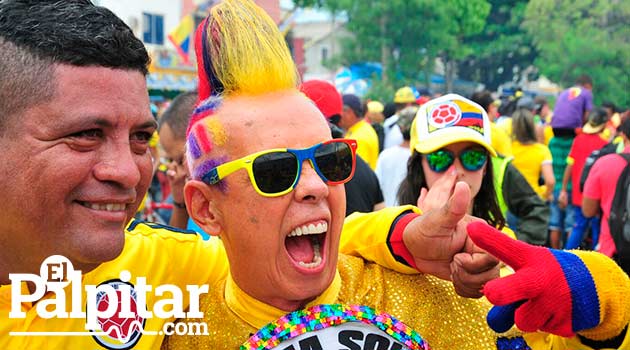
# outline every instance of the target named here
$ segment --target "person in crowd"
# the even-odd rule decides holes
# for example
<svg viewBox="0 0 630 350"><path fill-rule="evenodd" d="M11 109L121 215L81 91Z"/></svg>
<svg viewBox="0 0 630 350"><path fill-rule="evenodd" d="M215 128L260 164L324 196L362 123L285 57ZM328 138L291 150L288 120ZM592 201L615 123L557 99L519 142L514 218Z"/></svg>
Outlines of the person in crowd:
<svg viewBox="0 0 630 350"><path fill-rule="evenodd" d="M553 135L553 131L550 124L553 115L551 110L549 106L549 102L546 96L540 95L535 97L534 102L536 107L535 114L535 121L537 128L537 134L538 142L548 146L550 140Z"/></svg>
<svg viewBox="0 0 630 350"><path fill-rule="evenodd" d="M396 123L398 118L398 112L399 112L406 107L416 104L416 97L411 87L406 86L398 89L395 93L393 102L395 107L393 116L387 118L383 124L384 132L384 145L383 149L385 149L396 146L403 142L403 137Z"/></svg>
<svg viewBox="0 0 630 350"><path fill-rule="evenodd" d="M0 2L0 144L3 150L3 161L0 167L0 186L4 189L0 205L0 346L7 349L71 349L120 348L159 349L163 335L143 335L134 327L116 327L110 332L98 332L100 325L109 323L110 318L100 319L98 327L86 329L86 316L42 317L39 312L40 306L63 302L65 311L78 303L80 311L85 312L86 306L107 303L104 295L87 298L82 286L122 286L120 271L128 271L133 278L128 282L137 286L137 277L144 277L146 284L155 286L168 284L180 289L184 300L189 300L191 295L185 286L212 283L214 274L227 273L228 267L222 245L217 239L205 242L195 235L188 235L166 227L132 220L146 193L153 174L150 140L158 125L151 113L146 82L149 57L142 43L127 25L110 11L86 0L58 1L11 0ZM56 259L57 264L65 263L68 272L81 270L80 282L68 284L60 291L23 280L10 280L13 274L39 274L47 267L42 263ZM159 331L165 323L175 321L175 314L165 318L134 316L149 331ZM94 332L94 336L47 336L9 335L14 332ZM145 294L146 307L151 312L162 297L153 290ZM132 303L138 301L134 292L123 302Z"/></svg>
<svg viewBox="0 0 630 350"><path fill-rule="evenodd" d="M624 157L616 153L602 156L593 165L584 185L584 190L582 200L582 211L585 217L589 218L597 216L601 212L601 226L599 242L596 250L608 256L616 258L622 262L622 266L626 267L626 272L630 272L628 268L630 265L628 256L618 256L616 247L612 237L609 221L612 208L613 199L615 195L617 184L623 170L628 163ZM624 146L622 153L630 153L630 119L625 119L620 125L619 130Z"/></svg>
<svg viewBox="0 0 630 350"><path fill-rule="evenodd" d="M560 93L556 101L553 114L551 121L551 125L555 135L562 133L570 133L576 129L582 127L587 121L589 111L593 108L593 97L592 92L593 86L593 82L590 76L586 75L581 75L576 80L576 84Z"/></svg>
<svg viewBox="0 0 630 350"><path fill-rule="evenodd" d="M357 154L356 161L356 168L353 178L344 184L346 193L346 216L356 212L363 212L363 213L380 210L385 207L384 200L380 185L375 173L361 157ZM331 83L321 80L314 80L305 81L300 87L300 91L312 100L323 115L329 121L330 125L334 125L333 121L340 119L343 108L343 103L342 98L338 91ZM339 132L333 132L333 138L343 138L344 136L342 129L331 126L331 130L336 130Z"/></svg>
<svg viewBox="0 0 630 350"><path fill-rule="evenodd" d="M606 130L603 136L609 139L618 132L617 130L621 123L622 118L620 113L622 112L613 102L609 101L603 101L602 106L606 111L608 117L608 121L606 126Z"/></svg>
<svg viewBox="0 0 630 350"><path fill-rule="evenodd" d="M363 106L360 98L352 94L346 94L342 96L343 104L343 108L338 126L345 130L347 137L357 140L358 146L358 153L368 164L372 170L375 169L379 153L378 136L374 129L364 117Z"/></svg>
<svg viewBox="0 0 630 350"><path fill-rule="evenodd" d="M210 15L201 25L199 49L200 101L189 128L187 153L193 179L185 186L186 202L194 219L207 231L222 237L230 263L230 272L200 304L205 313L202 320L216 331L209 337L171 336L163 346L168 349L209 348L291 348L295 347L326 348L343 346L366 337L396 347L426 348L425 339L435 348L494 348L504 341L515 347L529 342L532 347L554 342L560 348L585 347L583 342L624 341L629 317L624 304L604 310L619 310L620 318L614 312L596 317L587 316L596 306L583 313L573 306L572 294L587 295L607 303L621 303L622 299L598 294L598 285L627 290L630 282L614 263L600 254L560 252L557 260L550 250L511 240L484 223L464 221L474 191L466 182L457 182L445 204L441 203L435 192L428 193L425 202L438 206L419 215L420 221L436 220L433 232L434 244L422 243L423 248L437 254L458 239L453 227L468 228L464 237L478 240L484 248L509 261L517 271L509 280L488 281L483 293L505 306L517 301L528 300L525 304L512 308L517 326L533 331L540 329L560 334L563 338L537 332L521 337L513 333L501 337L480 325L479 310L484 308L485 299L452 299L438 280L428 280L428 275L400 275L361 260L338 256L344 207L343 184L352 175L356 143L352 140L331 138L330 131L318 110L295 87L295 70L287 49L279 50L284 41L274 22L250 1L226 1L212 8ZM524 297L516 290L516 298L499 296L512 279L532 293ZM460 157L480 172L483 152ZM392 319L391 312L420 332L416 333L397 321L394 326L373 321ZM566 282L585 275L592 283L587 287L580 283L566 287ZM466 115L465 125L478 134L474 115ZM352 215L349 221L364 227L377 226L379 221L352 220ZM418 267L427 261L403 258L399 262ZM510 321L498 316L495 328L511 327ZM539 268L553 262L567 266L568 270ZM413 249L419 241L404 239L402 247ZM458 331L438 330L448 320ZM611 267L608 273L588 272L599 266ZM363 332L348 334L351 326L364 325ZM440 305L421 306L438 296ZM586 267L576 274L571 267L575 264ZM530 264L535 264L536 275L527 272ZM252 60L251 49L264 59ZM558 293L557 283L565 283L563 293ZM399 243L393 250L406 256ZM435 119L438 131L445 127Z"/></svg>
<svg viewBox="0 0 630 350"><path fill-rule="evenodd" d="M427 195L434 192L441 197L450 195L457 181L464 181L471 189L471 201L467 207L467 213L484 220L493 227L504 228L505 219L499 207L493 179L492 162L488 161L490 156L496 156L496 151L491 147L490 123L486 113L478 104L457 95L449 94L433 100L419 111L411 130L410 148L412 153L407 166L407 175L399 189L398 198L400 204L417 204L423 210L430 210L437 206L434 202L441 203ZM433 188L437 185L441 186L442 191ZM444 119L456 121L446 123Z"/></svg>
<svg viewBox="0 0 630 350"><path fill-rule="evenodd" d="M496 157L491 157L495 189L499 206L505 218L514 218L507 221L511 224L510 228L514 230L517 238L531 244L544 245L547 240L547 228L549 220L549 210L547 206L534 191L523 176L512 164L512 140L505 132L503 128L497 127L493 121L497 114L497 105L489 91L484 90L473 94L471 100L482 106L488 115L491 127L492 145L498 154Z"/></svg>
<svg viewBox="0 0 630 350"><path fill-rule="evenodd" d="M385 119L383 112L384 110L384 106L380 101L373 100L366 103L365 110L365 117L369 122L372 126L377 134L379 142L379 155L381 151L382 152L384 144L384 132L383 123Z"/></svg>
<svg viewBox="0 0 630 350"><path fill-rule="evenodd" d="M178 228L186 229L188 226L189 217L185 206L183 188L188 175L184 160L185 137L186 129L197 99L197 95L194 91L180 94L175 98L159 119L159 125L160 143L164 152L165 160L168 169L166 173L170 188L170 195L173 206L169 222L170 226Z"/></svg>
<svg viewBox="0 0 630 350"><path fill-rule="evenodd" d="M575 249L581 246L586 231L590 226L592 243L591 249L597 244L600 228L600 221L598 216L588 219L582 214L582 192L580 186L581 175L587 158L592 152L605 146L608 141L604 131L609 118L605 109L596 107L591 112L589 116L589 120L574 140L567 159L567 166L563 176L562 187L558 201L562 207L566 207L568 201L567 186L570 180L572 183L572 199L574 210L574 225L565 247L567 249Z"/></svg>
<svg viewBox="0 0 630 350"><path fill-rule="evenodd" d="M406 165L410 155L409 148L410 132L412 123L417 111L417 107L413 106L409 106L399 112L397 124L403 136L403 142L396 147L391 147L381 153L378 160L375 172L378 178L385 200L385 205L389 207L397 205L396 196L402 180L406 177L407 169Z"/></svg>
<svg viewBox="0 0 630 350"><path fill-rule="evenodd" d="M566 241L567 237L569 237L574 223L574 217L575 210L572 204L572 182L568 182L566 190L568 195L566 207L561 207L558 201L562 187L563 176L567 165L567 158L574 140L574 131L568 131L561 129L554 130L554 136L550 139L548 147L552 157L552 167L555 180L555 185L553 191L553 199L550 203L551 213L549 223L549 245L553 248L561 248Z"/></svg>
<svg viewBox="0 0 630 350"><path fill-rule="evenodd" d="M512 145L512 149L514 156L513 165L521 172L538 195L545 200L551 200L555 183L552 164L552 157L548 147L543 144L537 142L536 131L536 127L534 123L534 116L527 108L518 108L512 116L513 131L512 136L513 140ZM539 179L542 177L544 181L544 185L539 185Z"/></svg>
<svg viewBox="0 0 630 350"><path fill-rule="evenodd" d="M508 157L512 156L511 146L512 142L509 134L506 133L504 129L497 126L495 120L498 115L498 108L492 95L489 90L483 90L474 93L471 97L471 100L483 107L489 117L492 135L492 146L500 156Z"/></svg>

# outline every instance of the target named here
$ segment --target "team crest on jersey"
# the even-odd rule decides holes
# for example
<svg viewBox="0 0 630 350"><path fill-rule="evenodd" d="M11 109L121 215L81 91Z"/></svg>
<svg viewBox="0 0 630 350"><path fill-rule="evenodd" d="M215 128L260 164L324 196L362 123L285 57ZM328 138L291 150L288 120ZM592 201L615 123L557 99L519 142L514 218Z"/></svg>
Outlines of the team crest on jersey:
<svg viewBox="0 0 630 350"><path fill-rule="evenodd" d="M456 124L461 120L462 116L462 112L459 106L452 102L445 102L432 107L429 113L429 119L428 117L429 124L435 128L440 129L447 127L452 126Z"/></svg>
<svg viewBox="0 0 630 350"><path fill-rule="evenodd" d="M97 334L93 335L94 340L100 345L107 349L123 350L133 348L141 338L146 320L138 314L137 294L132 284L118 280L113 280L102 283L101 285L106 284L113 288L116 292L117 298L116 310L113 316L105 318L101 317L96 317L101 330L92 330ZM96 296L96 307L99 312L106 311L110 304L109 296L104 292L99 292ZM132 313L129 315L121 315L123 309L127 309Z"/></svg>

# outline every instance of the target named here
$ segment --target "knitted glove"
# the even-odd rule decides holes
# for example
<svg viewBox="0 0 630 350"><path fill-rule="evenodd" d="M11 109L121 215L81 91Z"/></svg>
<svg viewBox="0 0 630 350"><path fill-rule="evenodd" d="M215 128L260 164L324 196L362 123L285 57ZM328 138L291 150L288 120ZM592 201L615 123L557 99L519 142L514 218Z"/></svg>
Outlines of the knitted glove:
<svg viewBox="0 0 630 350"><path fill-rule="evenodd" d="M475 244L509 265L515 270L514 274L488 282L483 289L483 293L492 304L497 305L488 313L487 322L492 329L500 333L507 331L515 323L520 330L527 332L542 331L566 337L573 337L577 331L591 339L600 340L609 339L618 335L628 323L629 309L627 300L630 288L628 277L608 258L598 253L590 252L570 252L534 246L510 238L485 223L475 222L467 226L468 234Z"/></svg>

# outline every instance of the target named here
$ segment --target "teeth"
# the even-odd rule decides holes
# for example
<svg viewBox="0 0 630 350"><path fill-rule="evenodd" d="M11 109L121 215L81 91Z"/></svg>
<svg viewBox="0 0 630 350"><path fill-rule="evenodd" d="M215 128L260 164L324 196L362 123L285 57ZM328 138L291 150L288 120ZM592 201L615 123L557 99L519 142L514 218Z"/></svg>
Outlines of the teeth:
<svg viewBox="0 0 630 350"><path fill-rule="evenodd" d="M302 262L302 261L298 262L299 265L306 268L315 268L321 265L322 261L322 259L320 251L320 244L317 242L313 242L313 246L314 254L313 261L309 263Z"/></svg>
<svg viewBox="0 0 630 350"><path fill-rule="evenodd" d="M321 222L317 224L310 224L295 228L296 229L292 230L288 236L289 237L305 235L318 234L324 233L327 231L328 227L326 222L321 223Z"/></svg>
<svg viewBox="0 0 630 350"><path fill-rule="evenodd" d="M83 204L87 207L94 210L111 211L124 211L126 207L126 205L125 204L117 203L108 203L104 204L90 203L84 202Z"/></svg>

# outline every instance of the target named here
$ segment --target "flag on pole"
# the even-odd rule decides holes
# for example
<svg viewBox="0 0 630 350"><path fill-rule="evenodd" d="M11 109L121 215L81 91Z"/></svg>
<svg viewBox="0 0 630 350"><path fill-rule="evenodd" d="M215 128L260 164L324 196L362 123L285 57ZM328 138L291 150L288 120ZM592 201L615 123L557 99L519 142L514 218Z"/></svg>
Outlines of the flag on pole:
<svg viewBox="0 0 630 350"><path fill-rule="evenodd" d="M192 36L194 31L194 18L190 15L185 15L182 19L178 25L173 31L169 33L168 37L175 47L183 62L187 64L190 63L189 58L190 48L192 40Z"/></svg>

